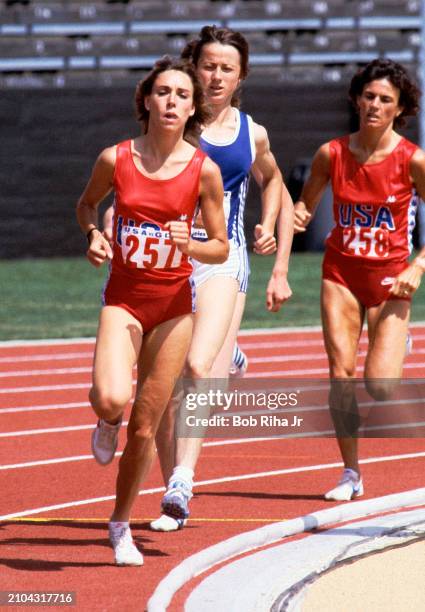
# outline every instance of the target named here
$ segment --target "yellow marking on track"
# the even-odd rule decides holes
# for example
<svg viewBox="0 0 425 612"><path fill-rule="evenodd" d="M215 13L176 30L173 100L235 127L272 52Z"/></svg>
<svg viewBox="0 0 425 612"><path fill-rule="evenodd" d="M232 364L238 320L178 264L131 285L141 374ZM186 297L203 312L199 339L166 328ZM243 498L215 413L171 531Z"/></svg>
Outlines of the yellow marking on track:
<svg viewBox="0 0 425 612"><path fill-rule="evenodd" d="M238 522L254 522L258 523L275 522L279 522L288 519L282 518L257 518L259 519L253 518L240 518L234 517L236 518L191 518L187 521L190 522L229 522L229 523L233 522L237 523Z"/></svg>
<svg viewBox="0 0 425 612"><path fill-rule="evenodd" d="M292 459L311 459L313 455L281 455L277 456L276 453L272 455L239 455L234 452L231 456L233 460L242 459L242 460L247 459ZM208 452L208 459L229 459L229 455L210 455Z"/></svg>
<svg viewBox="0 0 425 612"><path fill-rule="evenodd" d="M38 517L13 517L15 518L1 520L0 523L27 522L35 523L58 522L104 522L108 523L110 518L65 518L51 517L53 518L45 517L42 518Z"/></svg>
<svg viewBox="0 0 425 612"><path fill-rule="evenodd" d="M16 518L0 521L0 523L19 523L23 522L32 523L64 522L75 523L81 522L92 523L109 523L109 518L60 518L56 517L52 518L40 518L16 517ZM287 519L284 518L244 518L240 517L228 518L204 518L206 517L201 518L190 518L188 522L219 522L228 523L249 522L258 523L279 522ZM147 517L145 518L135 518L131 519L130 523L143 523L152 521L159 517Z"/></svg>
<svg viewBox="0 0 425 612"><path fill-rule="evenodd" d="M277 457L276 453L274 454L241 454L233 453L231 456L232 460L236 460L241 459L241 460L262 458L279 460L284 459L310 459L314 456L310 455L306 456L294 455L285 455L279 454ZM208 452L208 459L216 458L225 459L229 460L229 455L222 454L224 455L215 454L213 455ZM202 461L202 455L200 459ZM206 450L205 455L207 454Z"/></svg>

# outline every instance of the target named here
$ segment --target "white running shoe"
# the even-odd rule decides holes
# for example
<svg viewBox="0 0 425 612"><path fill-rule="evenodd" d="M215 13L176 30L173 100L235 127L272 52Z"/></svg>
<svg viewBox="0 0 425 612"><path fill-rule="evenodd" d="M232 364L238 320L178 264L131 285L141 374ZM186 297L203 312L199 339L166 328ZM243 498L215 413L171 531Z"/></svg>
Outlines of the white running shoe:
<svg viewBox="0 0 425 612"><path fill-rule="evenodd" d="M139 566L143 565L143 556L135 545L131 535L130 528L127 523L117 522L111 522L109 524L109 536L115 555L115 561L118 566Z"/></svg>
<svg viewBox="0 0 425 612"><path fill-rule="evenodd" d="M233 361L229 370L229 374L231 378L242 378L245 374L247 370L248 366L248 359L246 355L247 354L242 353L243 355L243 363L238 366Z"/></svg>
<svg viewBox="0 0 425 612"><path fill-rule="evenodd" d="M108 423L102 419L99 419L96 427L92 433L92 452L97 462L102 465L107 465L113 460L118 444L118 434L121 426L122 418L117 424L113 425Z"/></svg>
<svg viewBox="0 0 425 612"><path fill-rule="evenodd" d="M346 468L348 469L344 469L343 475L335 488L327 492L324 496L326 500L339 501L348 501L354 498L362 496L364 494L364 490L362 480L358 475L356 471Z"/></svg>
<svg viewBox="0 0 425 612"><path fill-rule="evenodd" d="M186 519L176 518L169 516L165 514L161 514L159 518L155 520L150 523L150 529L154 531L165 532L169 532L176 531L181 529L185 526L187 521Z"/></svg>

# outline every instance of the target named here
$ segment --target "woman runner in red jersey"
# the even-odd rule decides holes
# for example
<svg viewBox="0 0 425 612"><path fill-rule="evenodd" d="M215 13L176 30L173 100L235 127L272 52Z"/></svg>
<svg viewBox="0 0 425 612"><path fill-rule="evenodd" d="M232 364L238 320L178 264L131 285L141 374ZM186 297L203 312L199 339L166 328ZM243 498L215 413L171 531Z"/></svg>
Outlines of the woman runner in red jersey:
<svg viewBox="0 0 425 612"><path fill-rule="evenodd" d="M97 160L90 179L77 205L78 221L89 242L88 259L96 267L110 259L110 273L104 293L104 306L101 310L96 345L90 401L99 421L93 436L93 451L99 464L110 460L102 456L103 438L113 435L120 422L122 413L133 394L132 371L139 359L137 388L127 430L127 441L119 466L115 507L108 527L117 565L142 565L143 557L133 542L128 523L133 502L151 464L157 427L185 361L192 334L194 295L189 257L208 263L222 263L227 259L228 245L223 209L223 187L219 169L203 152L192 144L208 116L201 88L192 65L165 58L158 62L146 79L138 84L136 91L136 111L144 129L140 136L104 150ZM111 190L115 191L114 235L113 250L97 227L97 207ZM201 203L208 236L207 242L194 241L189 237L192 220L197 204Z"/></svg>
<svg viewBox="0 0 425 612"><path fill-rule="evenodd" d="M405 116L415 115L418 109L419 92L403 66L390 60L375 59L353 77L349 93L359 117L359 131L331 141L319 147L313 159L311 173L295 206L295 231L304 232L329 180L332 184L334 227L327 239L323 267L321 299L322 322L331 380L329 403L345 468L342 477L335 488L325 494L325 499L345 501L363 494L363 486L359 468L357 436L359 421L354 385L351 381L356 375L356 361L363 320L367 319L369 341L364 370L366 389L375 400L384 400L390 397L401 376L408 337L411 297L418 287L425 268L425 248L409 263L417 197L425 198L425 152L393 130L405 123Z"/></svg>

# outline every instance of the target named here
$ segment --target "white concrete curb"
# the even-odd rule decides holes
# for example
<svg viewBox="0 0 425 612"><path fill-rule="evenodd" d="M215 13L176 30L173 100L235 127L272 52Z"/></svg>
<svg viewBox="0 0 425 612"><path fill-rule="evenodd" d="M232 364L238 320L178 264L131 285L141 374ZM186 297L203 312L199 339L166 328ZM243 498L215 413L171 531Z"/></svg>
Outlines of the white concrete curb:
<svg viewBox="0 0 425 612"><path fill-rule="evenodd" d="M173 569L158 585L152 596L149 600L147 608L148 612L165 612L175 593L188 581L217 564L241 554L278 541L283 538L315 529L324 525L334 524L386 511L417 505L425 504L425 488L385 496L369 500L359 501L343 504L294 519L280 522L238 535L205 549L189 557Z"/></svg>
<svg viewBox="0 0 425 612"><path fill-rule="evenodd" d="M351 521L329 529L322 528L317 532L302 538L290 539L241 557L208 574L192 591L184 603L185 612L215 612L221 609L230 612L301 612L305 597L313 603L314 599L309 592L310 588L325 573L342 565L350 564L362 557L425 539L425 506L411 510L398 510L394 513L370 516L357 521ZM347 604L343 610L350 610L356 600L347 593ZM385 559L381 557L382 573L386 573ZM376 590L381 586L377 579Z"/></svg>

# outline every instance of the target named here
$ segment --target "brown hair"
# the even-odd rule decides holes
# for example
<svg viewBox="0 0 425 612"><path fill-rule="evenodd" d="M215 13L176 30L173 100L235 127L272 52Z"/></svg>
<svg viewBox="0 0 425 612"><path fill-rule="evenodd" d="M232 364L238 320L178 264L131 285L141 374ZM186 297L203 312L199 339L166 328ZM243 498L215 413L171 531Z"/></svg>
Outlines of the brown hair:
<svg viewBox="0 0 425 612"><path fill-rule="evenodd" d="M169 56L165 56L156 62L153 68L146 78L139 82L136 87L135 98L136 119L144 124L144 133L146 134L148 130L150 114L145 105L145 98L151 94L155 82L159 74L169 70L173 70L180 71L189 76L193 86L193 104L196 112L187 120L184 131L184 139L197 147L199 143L199 137L201 133L203 125L207 123L210 118L211 114L206 102L202 87L197 77L194 65L192 63L182 59L174 59Z"/></svg>
<svg viewBox="0 0 425 612"><path fill-rule="evenodd" d="M403 127L406 123L405 116L413 116L417 114L419 106L420 91L405 68L400 64L389 59L377 58L369 63L357 72L352 79L349 90L349 98L354 107L357 108L357 97L361 95L365 86L372 81L387 78L400 93L398 105L404 108L400 115L394 119L394 127Z"/></svg>
<svg viewBox="0 0 425 612"><path fill-rule="evenodd" d="M192 61L195 66L197 66L202 50L203 46L207 44L216 43L233 46L239 52L240 60L240 77L243 81L248 74L249 70L248 62L249 56L249 46L247 41L243 35L236 31L226 28L218 28L214 26L203 26L198 37L188 43L181 53L181 57ZM240 104L240 93L238 89L234 94L231 101L232 106L239 108Z"/></svg>

